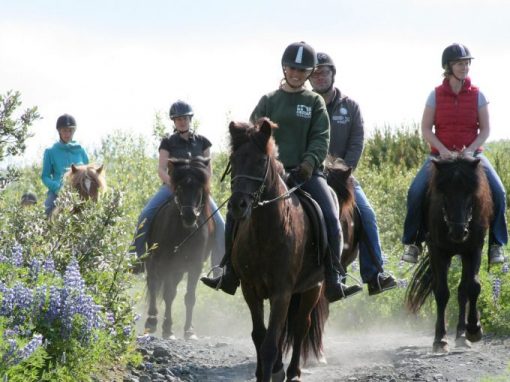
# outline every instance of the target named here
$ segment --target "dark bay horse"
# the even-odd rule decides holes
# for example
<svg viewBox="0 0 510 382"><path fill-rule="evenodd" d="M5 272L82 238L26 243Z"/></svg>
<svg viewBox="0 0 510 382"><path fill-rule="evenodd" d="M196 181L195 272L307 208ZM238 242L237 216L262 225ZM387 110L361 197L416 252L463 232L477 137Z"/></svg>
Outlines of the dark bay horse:
<svg viewBox="0 0 510 382"><path fill-rule="evenodd" d="M146 261L147 282L149 304L148 317L145 323L146 332L156 332L158 319L157 298L161 292L166 305L162 330L162 338L173 338L171 306L177 292L177 286L187 272L187 289L185 297L186 315L184 329L184 339L191 339L196 338L192 324L192 318L196 297L196 288L202 269L203 263L210 252L209 236L212 228L211 224L203 224L210 215L209 201L210 183L209 158L196 157L192 159L180 159L170 158L168 167L174 196L160 208L155 217L148 235L149 256Z"/></svg>
<svg viewBox="0 0 510 382"><path fill-rule="evenodd" d="M232 195L230 201L231 214L237 225L232 252L232 264L241 281L242 291L251 313L253 327L252 336L257 355L256 377L258 382L283 381L285 377L282 359L283 354L292 348L292 357L286 373L288 381L300 381L300 357L306 358L311 350L319 358L322 347L322 337L328 306L322 291L324 268L318 264L317 251L314 245L309 220L296 195L288 193L288 189L281 176L285 173L282 164L276 159L277 151L271 130L277 126L265 118L256 126L232 122L229 127L231 137ZM269 299L270 310L267 328L264 321L264 302Z"/></svg>
<svg viewBox="0 0 510 382"><path fill-rule="evenodd" d="M339 216L343 234L343 248L341 258L342 265L345 269L358 257L359 251L359 245L362 235L362 231L360 217L356 207L354 189L354 178L352 175L352 168L345 163L341 158L328 157L326 164L326 172L328 185L333 189L337 197L339 204Z"/></svg>
<svg viewBox="0 0 510 382"><path fill-rule="evenodd" d="M437 313L433 352L449 352L449 346L447 341L445 311L450 296L447 279L449 266L454 255L460 255L462 263L462 273L458 291L459 314L456 337L456 345L460 347L470 347L472 342L479 341L483 335L477 308L477 301L481 288L478 276L484 239L492 214L492 200L489 186L480 159L459 156L449 160L433 160L431 167L431 176L426 203L427 224L429 231L427 242L429 254L422 257L406 292L406 304L412 313L418 311L430 293L434 293L437 309Z"/></svg>

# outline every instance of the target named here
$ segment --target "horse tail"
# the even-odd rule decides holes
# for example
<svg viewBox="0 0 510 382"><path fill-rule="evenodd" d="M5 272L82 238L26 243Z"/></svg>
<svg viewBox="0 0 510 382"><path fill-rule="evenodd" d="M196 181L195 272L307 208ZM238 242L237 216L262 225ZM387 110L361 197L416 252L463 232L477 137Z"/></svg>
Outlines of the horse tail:
<svg viewBox="0 0 510 382"><path fill-rule="evenodd" d="M432 280L433 276L430 261L430 256L425 254L420 261L413 275L409 285L406 291L405 300L405 304L408 310L413 313L417 313L432 291Z"/></svg>
<svg viewBox="0 0 510 382"><path fill-rule="evenodd" d="M325 323L329 315L329 304L322 290L319 299L312 311L310 315L310 326L302 342L301 356L305 362L311 351L314 355L317 359L322 355L323 345L322 340L324 331ZM299 313L298 311L302 295L298 294L292 296L288 311L286 325L283 332L283 352L286 353L292 348L294 340L294 333L296 323Z"/></svg>

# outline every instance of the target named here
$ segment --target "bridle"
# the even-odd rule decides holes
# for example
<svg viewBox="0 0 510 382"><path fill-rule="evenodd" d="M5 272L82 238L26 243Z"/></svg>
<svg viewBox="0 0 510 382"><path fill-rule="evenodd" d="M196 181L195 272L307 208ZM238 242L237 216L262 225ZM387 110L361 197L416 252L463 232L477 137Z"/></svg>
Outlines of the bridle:
<svg viewBox="0 0 510 382"><path fill-rule="evenodd" d="M200 198L199 202L195 205L191 205L181 204L177 194L177 191L174 196L174 202L176 205L178 210L181 217L184 215L184 209L188 208L192 210L195 217L198 218L202 212L204 208L205 204L204 199L204 194L202 191L200 194ZM188 177L183 181L188 181L192 177Z"/></svg>
<svg viewBox="0 0 510 382"><path fill-rule="evenodd" d="M299 188L302 186L302 183L294 186L282 194L272 199L262 200L263 193L266 189L266 183L269 171L271 158L266 154L266 165L263 177L258 177L250 175L243 174L239 174L234 176L231 181L231 189L234 189L235 182L241 179L246 179L252 181L260 182L260 186L255 192L249 193L241 191L236 191L238 192L246 194L252 199L254 209L260 207L266 206L282 199L286 199ZM224 176L231 167L230 162L226 169ZM256 143L254 142L257 147Z"/></svg>
<svg viewBox="0 0 510 382"><path fill-rule="evenodd" d="M450 229L454 226L462 226L462 227L464 231L468 231L468 229L473 217L473 208L474 207L470 206L467 219L466 220L462 222L458 222L449 220L447 212L445 207L444 206L442 207L443 219L444 221L449 229Z"/></svg>

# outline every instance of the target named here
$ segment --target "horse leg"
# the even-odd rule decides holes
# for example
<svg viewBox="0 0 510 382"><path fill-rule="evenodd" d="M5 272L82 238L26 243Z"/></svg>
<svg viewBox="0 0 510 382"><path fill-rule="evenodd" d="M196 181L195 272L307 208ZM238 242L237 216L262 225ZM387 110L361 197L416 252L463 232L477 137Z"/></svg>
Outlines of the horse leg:
<svg viewBox="0 0 510 382"><path fill-rule="evenodd" d="M147 262L147 269L146 282L149 294L149 301L148 316L145 323L145 333L152 333L156 332L158 319L157 318L158 312L156 300L159 288L161 287L161 283L160 276L156 268L152 262Z"/></svg>
<svg viewBox="0 0 510 382"><path fill-rule="evenodd" d="M476 342L481 340L483 333L482 327L480 321L479 313L477 309L477 301L481 291L481 286L478 277L479 267L480 269L481 253L482 249L480 248L478 252L468 261L467 274L468 287L467 291L469 302L469 308L467 320L466 337L470 342Z"/></svg>
<svg viewBox="0 0 510 382"><path fill-rule="evenodd" d="M311 315L312 311L317 304L320 297L321 287L319 284L318 286L301 294L298 311L297 312L294 319L295 320L293 334L293 338L294 336L292 355L290 363L287 369L287 381L300 381L301 372L300 365L300 360L302 353L301 349L304 341L310 328L311 322Z"/></svg>
<svg viewBox="0 0 510 382"><path fill-rule="evenodd" d="M257 360L256 377L257 382L262 382L262 370L261 353L260 351L262 343L266 335L266 328L264 324L264 309L263 300L257 297L252 288L243 288L242 289L244 297L249 308L253 325L251 336L256 349Z"/></svg>
<svg viewBox="0 0 510 382"><path fill-rule="evenodd" d="M431 254L431 264L433 272L435 276L435 282L433 288L434 295L436 303L437 311L435 330L435 335L433 345L433 352L442 352L444 353L449 352L449 349L446 332L446 321L445 312L450 294L448 287L447 275L450 263L450 259L446 260L441 256L441 252L436 249Z"/></svg>
<svg viewBox="0 0 510 382"><path fill-rule="evenodd" d="M182 272L177 273L177 272L170 270L167 274L164 287L163 298L165 302L165 318L162 327L162 338L174 340L175 336L173 333L172 327L173 323L172 318L172 304L176 296L178 283L180 282L183 276Z"/></svg>
<svg viewBox="0 0 510 382"><path fill-rule="evenodd" d="M462 275L461 280L458 287L458 301L459 311L455 342L457 347L471 347L470 341L466 339L466 308L468 299L467 298L467 286L468 282L466 272L466 267L463 259Z"/></svg>
<svg viewBox="0 0 510 382"><path fill-rule="evenodd" d="M262 365L262 370L263 382L269 382L273 371L273 367L278 358L279 353L283 350L279 346L281 343L281 338L286 320L290 302L291 294L287 293L276 296L270 299L270 312L267 331L260 348L260 354ZM275 373L279 378L283 375L279 370Z"/></svg>
<svg viewBox="0 0 510 382"><path fill-rule="evenodd" d="M202 266L203 265L200 263L190 265L193 268L188 272L187 283L187 291L185 297L186 316L184 328L184 340L196 340L197 336L195 335L194 330L192 324L193 310L195 305L196 299L196 289Z"/></svg>

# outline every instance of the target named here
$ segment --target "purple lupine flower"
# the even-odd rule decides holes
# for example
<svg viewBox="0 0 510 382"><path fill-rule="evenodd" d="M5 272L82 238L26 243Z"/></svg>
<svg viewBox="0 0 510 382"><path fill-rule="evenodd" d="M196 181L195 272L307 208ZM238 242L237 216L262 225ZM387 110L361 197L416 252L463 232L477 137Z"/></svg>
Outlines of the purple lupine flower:
<svg viewBox="0 0 510 382"><path fill-rule="evenodd" d="M505 274L509 272L509 264L506 262L505 262L502 267L502 272Z"/></svg>
<svg viewBox="0 0 510 382"><path fill-rule="evenodd" d="M2 357L3 362L6 363L12 362L15 356L18 347L17 343L14 339L10 338L7 340L8 346L8 348L4 353Z"/></svg>
<svg viewBox="0 0 510 382"><path fill-rule="evenodd" d="M42 265L43 268L45 272L50 273L55 273L55 266L53 258L49 257L47 257L44 261Z"/></svg>
<svg viewBox="0 0 510 382"><path fill-rule="evenodd" d="M381 254L382 261L382 265L384 265L388 263L388 256L384 253Z"/></svg>
<svg viewBox="0 0 510 382"><path fill-rule="evenodd" d="M88 341L93 330L94 329L102 327L102 322L100 318L100 307L94 303L93 299L85 293L85 284L80 273L78 264L76 260L72 259L67 268L64 275L64 286L61 292L61 316L63 336L68 337L72 330L75 316L80 315L84 318L81 330L81 339Z"/></svg>
<svg viewBox="0 0 510 382"><path fill-rule="evenodd" d="M19 243L15 243L12 248L10 261L13 266L17 267L21 267L23 264L23 258L22 247Z"/></svg>
<svg viewBox="0 0 510 382"><path fill-rule="evenodd" d="M132 328L132 327L128 325L123 327L123 332L124 336L129 336L131 334Z"/></svg>
<svg viewBox="0 0 510 382"><path fill-rule="evenodd" d="M493 282L492 287L493 297L494 301L497 301L499 299L501 290L501 281L499 278L495 278Z"/></svg>
<svg viewBox="0 0 510 382"><path fill-rule="evenodd" d="M20 362L26 359L32 355L42 344L42 340L43 336L40 334L35 334L28 344L18 351L17 360L17 362Z"/></svg>
<svg viewBox="0 0 510 382"><path fill-rule="evenodd" d="M358 261L356 260L351 263L351 267L352 271L357 271L359 268Z"/></svg>
<svg viewBox="0 0 510 382"><path fill-rule="evenodd" d="M61 290L52 284L49 289L48 306L46 313L46 320L50 323L60 316L61 308Z"/></svg>
<svg viewBox="0 0 510 382"><path fill-rule="evenodd" d="M41 264L40 260L36 259L37 258L33 258L30 260L29 269L29 274L31 279L33 280L37 280L37 278L40 272L41 268Z"/></svg>
<svg viewBox="0 0 510 382"><path fill-rule="evenodd" d="M397 279L397 287L400 288L406 288L408 285L408 280L406 279Z"/></svg>
<svg viewBox="0 0 510 382"><path fill-rule="evenodd" d="M107 311L106 314L106 320L110 325L114 325L115 324L115 320L114 315L111 311Z"/></svg>

